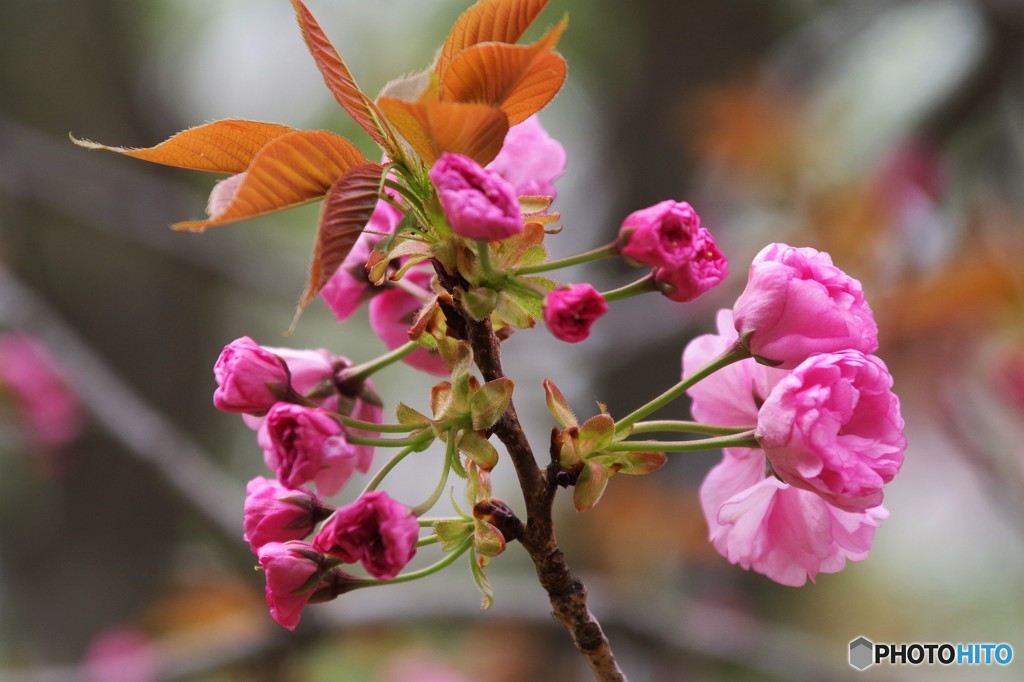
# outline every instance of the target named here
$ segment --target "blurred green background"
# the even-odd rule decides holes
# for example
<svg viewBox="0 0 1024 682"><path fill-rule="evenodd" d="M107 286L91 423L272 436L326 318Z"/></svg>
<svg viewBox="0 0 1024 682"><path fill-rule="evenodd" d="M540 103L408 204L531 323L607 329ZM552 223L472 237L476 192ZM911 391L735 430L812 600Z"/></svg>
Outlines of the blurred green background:
<svg viewBox="0 0 1024 682"><path fill-rule="evenodd" d="M614 480L600 506L582 516L558 500L559 537L571 565L590 586L592 605L633 681L845 679L1020 679L1020 660L1006 669L888 667L857 674L846 662L848 641L1008 642L1024 657L1024 3L1015 0L727 0L636 0L630 3L554 0L527 38L568 12L571 24L559 47L571 66L567 86L540 118L568 150L569 170L557 184L564 231L548 241L554 255L567 255L608 242L627 213L667 198L691 201L730 259L732 274L719 290L685 307L651 296L616 304L584 345L566 347L539 329L506 342L507 366L535 450L545 452L549 427L539 381L552 377L582 414L598 399L622 415L677 380L682 347L741 291L749 258L770 241L815 246L863 282L881 327L881 355L894 374L910 440L904 469L887 490L885 520L868 559L795 590L730 565L708 545L696 489L717 455L680 455L655 476ZM325 347L361 362L383 351L362 314L340 327L322 303L313 303L292 338L285 338L316 230L316 205L196 235L171 233L169 223L201 216L212 178L78 149L67 134L118 145L149 146L188 126L221 118L247 118L338 131L376 155L323 86L284 0L38 0L3 3L0 41L0 328L27 332L47 347L88 417L71 442L44 446L25 434L16 399L5 392L0 443L0 680L251 680L432 682L588 679L583 663L549 613L524 552L514 545L489 569L497 601L484 612L464 562L423 582L355 593L308 611L294 635L277 628L265 611L262 579L240 534L244 482L264 470L253 436L236 418L212 409L212 366L222 346L242 334L268 345ZM467 0L309 0L310 6L367 93L427 63ZM400 399L424 410L431 379L392 366L377 381L390 410ZM437 475L428 458L389 480L389 492L420 497L422 478ZM629 271L603 263L564 274L608 288L629 281ZM521 508L508 471L495 478L495 495Z"/></svg>

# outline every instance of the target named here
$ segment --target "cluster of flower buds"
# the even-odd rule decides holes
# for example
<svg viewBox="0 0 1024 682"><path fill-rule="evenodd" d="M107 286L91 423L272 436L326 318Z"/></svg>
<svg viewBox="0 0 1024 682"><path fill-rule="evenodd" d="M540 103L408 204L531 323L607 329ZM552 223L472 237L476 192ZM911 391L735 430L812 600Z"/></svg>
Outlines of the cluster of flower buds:
<svg viewBox="0 0 1024 682"><path fill-rule="evenodd" d="M474 577L488 604L492 595L483 568L526 528L505 503L492 497L489 473L501 458L490 437L517 420L511 402L514 385L495 361L498 345L542 318L552 335L571 344L585 340L610 303L652 291L685 304L724 280L728 263L694 209L686 202L666 200L625 217L615 241L567 259L549 259L543 243L562 216L550 210L567 154L544 130L536 116L565 81L565 61L554 51L564 20L531 45L516 44L546 3L538 0L481 0L461 16L428 71L390 84L375 100L365 95L302 2L292 0L307 44L336 100L384 151L384 163L369 162L351 143L331 133L236 121L220 121L183 132L151 150L112 150L153 161L232 174L213 189L208 220L180 224L183 229L201 229L324 197L318 236L302 308L319 294L342 321L368 301L370 323L390 351L359 366L329 352L265 348L244 337L227 346L215 366L217 408L245 414L275 478L250 481L245 508L245 535L266 574L267 599L275 620L292 629L305 606L360 587L427 576L467 552ZM553 381L544 381L547 404L559 426L552 434L552 464L540 475L547 493L571 485L577 510L596 505L613 474L647 474L663 466L671 452L725 449L725 460L709 474L701 494L714 545L730 560L791 585L865 556L883 511L882 490L903 462L902 421L886 367L875 356L877 330L859 284L814 250L771 245L751 265L749 284L732 311L719 315L720 334L696 338L685 350L682 381L628 415L616 420L604 410L581 423ZM431 390L428 416L401 402L388 424L369 376L397 360L447 378ZM406 456L443 443L439 481L425 501L412 507L392 500L379 486ZM549 272L611 256L646 270L638 280L603 294L589 284L554 281ZM351 504L334 508L320 499L339 492L356 472L371 471L374 447L398 448ZM446 490L451 471L464 480L471 511L440 519L423 519ZM693 398L695 422L643 420L688 391ZM420 545L438 543L445 557L431 566L402 574ZM653 432L704 434L710 438L657 441L632 439ZM369 578L343 572L340 566L360 564Z"/></svg>

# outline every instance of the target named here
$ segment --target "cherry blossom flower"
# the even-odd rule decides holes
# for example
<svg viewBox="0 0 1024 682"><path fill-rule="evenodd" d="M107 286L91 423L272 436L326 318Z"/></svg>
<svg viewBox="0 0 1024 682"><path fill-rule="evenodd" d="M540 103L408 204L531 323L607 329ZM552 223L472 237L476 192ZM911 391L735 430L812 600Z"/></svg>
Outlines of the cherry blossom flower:
<svg viewBox="0 0 1024 682"><path fill-rule="evenodd" d="M314 538L313 546L320 551L339 558L347 563L361 562L364 568L376 579L389 579L395 577L415 554L419 528L418 522L410 508L395 501L382 491L372 491L363 495L351 504L338 508Z"/></svg>

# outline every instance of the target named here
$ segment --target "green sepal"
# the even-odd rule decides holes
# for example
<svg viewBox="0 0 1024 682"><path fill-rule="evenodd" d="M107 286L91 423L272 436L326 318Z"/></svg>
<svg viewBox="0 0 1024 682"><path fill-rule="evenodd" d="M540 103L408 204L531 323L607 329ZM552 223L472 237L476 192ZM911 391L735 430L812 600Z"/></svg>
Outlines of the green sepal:
<svg viewBox="0 0 1024 682"><path fill-rule="evenodd" d="M608 477L604 468L600 463L593 461L586 461L574 487L573 501L577 511L585 511L595 506L603 494L608 482Z"/></svg>
<svg viewBox="0 0 1024 682"><path fill-rule="evenodd" d="M474 534L474 548L481 556L488 557L493 557L502 553L506 547L506 542L502 534L496 527L489 523L477 521L475 525Z"/></svg>
<svg viewBox="0 0 1024 682"><path fill-rule="evenodd" d="M469 344L461 340L456 341L447 338L451 343L443 342L436 344L439 352L454 381L469 374L472 367L473 359L473 353Z"/></svg>
<svg viewBox="0 0 1024 682"><path fill-rule="evenodd" d="M630 475L641 475L653 472L658 469L666 463L667 457L664 452L647 451L643 452L604 452L595 454L588 458L588 462L595 462L601 464L610 474L619 473Z"/></svg>
<svg viewBox="0 0 1024 682"><path fill-rule="evenodd" d="M497 464L499 453L489 441L473 431L462 431L458 443L458 449L483 470L490 471Z"/></svg>
<svg viewBox="0 0 1024 682"><path fill-rule="evenodd" d="M486 383L474 394L470 400L471 425L474 430L482 430L487 429L494 425L507 409L512 397L514 386L514 382L506 376Z"/></svg>
<svg viewBox="0 0 1024 682"><path fill-rule="evenodd" d="M497 304L498 292L493 289L486 287L477 287L471 289L464 294L463 299L463 304L467 312L477 321L481 321L488 317L495 308Z"/></svg>
<svg viewBox="0 0 1024 682"><path fill-rule="evenodd" d="M579 429L579 439L578 452L585 460L592 453L605 449L613 443L615 434L615 422L608 414L598 414L587 420Z"/></svg>
<svg viewBox="0 0 1024 682"><path fill-rule="evenodd" d="M482 595L481 608L486 609L493 605L494 597L493 589L490 582L483 569L488 564L488 559L482 556L478 556L475 550L471 548L469 551L469 557L472 575Z"/></svg>
<svg viewBox="0 0 1024 682"><path fill-rule="evenodd" d="M400 402L396 408L396 417L399 424L406 425L425 425L429 424L431 420L426 416L405 404Z"/></svg>
<svg viewBox="0 0 1024 682"><path fill-rule="evenodd" d="M523 329L535 326L535 318L542 316L542 305L530 306L536 309L534 315L522 302L533 297L519 293L512 289L504 289L498 293L495 309L495 313L510 326Z"/></svg>
<svg viewBox="0 0 1024 682"><path fill-rule="evenodd" d="M435 521L432 525L433 530L439 539L443 551L450 552L458 548L474 531L475 522L464 520L445 519L443 520Z"/></svg>
<svg viewBox="0 0 1024 682"><path fill-rule="evenodd" d="M543 381L543 387L545 392L546 402L549 410L559 425L564 428L574 426L578 426L578 421L576 416L561 391L550 379L546 378Z"/></svg>

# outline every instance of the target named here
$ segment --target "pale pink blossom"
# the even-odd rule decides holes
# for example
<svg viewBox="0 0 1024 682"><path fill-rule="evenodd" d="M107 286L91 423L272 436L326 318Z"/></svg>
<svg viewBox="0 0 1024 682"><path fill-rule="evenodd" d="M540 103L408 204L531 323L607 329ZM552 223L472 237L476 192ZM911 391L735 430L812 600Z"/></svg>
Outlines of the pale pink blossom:
<svg viewBox="0 0 1024 682"><path fill-rule="evenodd" d="M389 349L395 349L409 342L409 331L418 311L424 306L424 301L400 288L390 288L377 295L371 302L369 308L369 320L372 328ZM407 364L428 373L440 376L448 376L448 371L440 355L436 350L420 348L401 359ZM405 281L422 289L426 294L431 277L425 270L410 270L404 277Z"/></svg>
<svg viewBox="0 0 1024 682"><path fill-rule="evenodd" d="M323 409L282 402L275 405L269 412L258 434L258 442L263 449L265 462L285 487L296 489L314 482L320 495L331 495L339 491L349 479L361 462L353 446L348 443L340 423Z"/></svg>
<svg viewBox="0 0 1024 682"><path fill-rule="evenodd" d="M334 313L338 321L344 321L363 303L381 290L372 286L366 270L367 261L374 247L382 238L381 234L392 233L401 220L402 214L387 201L379 200L368 224L334 274L319 293Z"/></svg>
<svg viewBox="0 0 1024 682"><path fill-rule="evenodd" d="M299 623L302 611L320 585L324 572L324 558L307 543L294 541L284 543L272 542L263 545L258 552L258 562L266 577L265 594L272 618L288 630L293 630Z"/></svg>
<svg viewBox="0 0 1024 682"><path fill-rule="evenodd" d="M156 682L160 677L160 656L156 646L150 637L138 630L126 626L102 631L91 641L84 655L81 666L88 682Z"/></svg>
<svg viewBox="0 0 1024 682"><path fill-rule="evenodd" d="M283 359L290 373L290 384L296 393L316 401L330 410L330 405L323 404L325 399L334 396L335 390L333 382L334 373L346 360L325 349L298 349L263 346L265 350Z"/></svg>
<svg viewBox="0 0 1024 682"><path fill-rule="evenodd" d="M879 506L883 498L883 486L891 480L901 467L906 446L899 400L892 390L892 376L879 358L851 350L838 353L812 355L775 386L759 411L756 436L774 471L788 484L817 493L836 507L855 512Z"/></svg>
<svg viewBox="0 0 1024 682"><path fill-rule="evenodd" d="M517 195L512 185L496 172L482 168L476 161L463 155L444 152L430 170L430 178L437 189L443 211L453 231L462 237L480 240L499 240L521 233L524 228Z"/></svg>
<svg viewBox="0 0 1024 682"><path fill-rule="evenodd" d="M589 337L591 327L597 319L607 313L608 307L602 295L590 283L563 285L549 292L544 303L543 312L545 321L553 336L563 341L574 343L580 342Z"/></svg>
<svg viewBox="0 0 1024 682"><path fill-rule="evenodd" d="M243 519L244 539L249 542L253 552L258 553L259 548L269 542L283 542L303 539L312 533L316 525L330 514L331 508L320 502L316 495L304 489L289 489L275 480L269 480L263 477L255 477L247 484Z"/></svg>
<svg viewBox="0 0 1024 682"><path fill-rule="evenodd" d="M731 563L762 574L783 585L801 586L821 573L834 573L843 569L847 561L860 561L866 558L874 539L875 530L889 513L879 506L859 512L844 511L831 505L818 495L783 483L774 477L765 475L765 456L759 449L725 449L723 461L710 471L700 489L700 500L709 529L709 538L716 550Z"/></svg>
<svg viewBox="0 0 1024 682"><path fill-rule="evenodd" d="M58 445L74 439L84 426L80 403L68 387L58 366L44 347L32 337L19 332L7 332L0 335L0 391L9 392L25 428L27 437L36 443L43 445Z"/></svg>
<svg viewBox="0 0 1024 682"><path fill-rule="evenodd" d="M876 351L878 330L870 307L864 297L860 282L836 267L828 254L809 248L797 248L777 243L766 246L751 263L747 286L735 303L734 314L736 329L753 355L766 362L786 368L793 368L811 354L854 349L867 353Z"/></svg>
<svg viewBox="0 0 1024 682"><path fill-rule="evenodd" d="M486 168L497 173L511 184L517 196L548 196L554 199L557 195L553 182L565 172L567 157L564 147L544 130L537 115L533 115L522 122L510 128L506 136L502 149Z"/></svg>
<svg viewBox="0 0 1024 682"><path fill-rule="evenodd" d="M415 555L419 529L419 523L410 508L393 500L384 491L372 491L363 495L351 504L339 507L325 523L314 539L313 544L316 549L348 563L360 562L370 575L379 579L394 578Z"/></svg>
<svg viewBox="0 0 1024 682"><path fill-rule="evenodd" d="M759 407L773 388L789 372L759 364L750 358L729 365L700 381L687 391L692 401L691 411L695 419L706 424L754 428L757 424ZM735 345L738 339L733 322L732 311L724 309L717 313L717 333L698 336L692 339L684 349L682 361L682 378L691 376L708 365L720 355Z"/></svg>
<svg viewBox="0 0 1024 682"><path fill-rule="evenodd" d="M213 397L215 407L224 411L263 414L287 394L290 385L289 370L281 358L258 345L250 337L242 337L225 346L214 366L215 379L218 385Z"/></svg>

